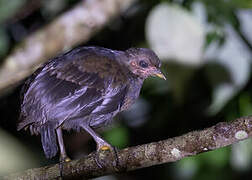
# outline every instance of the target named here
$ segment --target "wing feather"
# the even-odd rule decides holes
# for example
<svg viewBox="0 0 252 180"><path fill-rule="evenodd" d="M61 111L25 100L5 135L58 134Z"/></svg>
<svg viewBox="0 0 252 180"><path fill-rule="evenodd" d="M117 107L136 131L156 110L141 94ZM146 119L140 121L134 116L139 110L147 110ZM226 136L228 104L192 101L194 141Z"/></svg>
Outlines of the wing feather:
<svg viewBox="0 0 252 180"><path fill-rule="evenodd" d="M18 130L30 124L40 126L50 121L57 121L59 125L65 120L71 118L88 116L92 113L98 115L103 115L111 113L118 112L122 102L127 92L127 77L119 63L115 61L115 58L111 52L106 52L106 49L99 54L95 51L88 51L84 47L84 49L68 53L53 60L45 64L29 82L25 89L23 101L21 109L21 121L18 126Z"/></svg>

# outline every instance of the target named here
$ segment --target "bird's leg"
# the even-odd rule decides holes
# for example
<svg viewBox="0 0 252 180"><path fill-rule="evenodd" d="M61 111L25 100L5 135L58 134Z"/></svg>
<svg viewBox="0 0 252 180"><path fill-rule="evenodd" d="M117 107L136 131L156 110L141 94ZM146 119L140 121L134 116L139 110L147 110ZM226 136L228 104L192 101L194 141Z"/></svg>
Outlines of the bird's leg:
<svg viewBox="0 0 252 180"><path fill-rule="evenodd" d="M63 138L62 130L61 127L57 128L56 130L58 141L59 146L60 150L60 161L59 165L60 171L60 177L63 178L63 164L66 162L72 161L71 160L67 155L65 149Z"/></svg>
<svg viewBox="0 0 252 180"><path fill-rule="evenodd" d="M115 166L118 164L118 159L117 152L116 148L111 145L100 137L89 125L85 125L87 126L83 126L83 127L93 138L96 142L97 146L96 155L96 162L100 168L104 167L104 163L101 156L100 156L103 152L108 151L110 151L112 155L113 155L116 162L112 164Z"/></svg>
<svg viewBox="0 0 252 180"><path fill-rule="evenodd" d="M60 150L60 161L63 162L68 162L72 160L67 156L65 149L63 138L62 130L61 127L57 128L56 130L58 141L59 146Z"/></svg>

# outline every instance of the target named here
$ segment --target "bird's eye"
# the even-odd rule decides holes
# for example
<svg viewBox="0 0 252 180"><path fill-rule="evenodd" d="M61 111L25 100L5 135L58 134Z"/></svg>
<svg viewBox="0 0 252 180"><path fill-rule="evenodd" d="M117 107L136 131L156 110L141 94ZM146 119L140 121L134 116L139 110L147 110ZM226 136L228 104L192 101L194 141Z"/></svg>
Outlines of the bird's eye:
<svg viewBox="0 0 252 180"><path fill-rule="evenodd" d="M139 63L139 65L143 68L147 68L148 67L148 63L144 62L146 61L141 60Z"/></svg>

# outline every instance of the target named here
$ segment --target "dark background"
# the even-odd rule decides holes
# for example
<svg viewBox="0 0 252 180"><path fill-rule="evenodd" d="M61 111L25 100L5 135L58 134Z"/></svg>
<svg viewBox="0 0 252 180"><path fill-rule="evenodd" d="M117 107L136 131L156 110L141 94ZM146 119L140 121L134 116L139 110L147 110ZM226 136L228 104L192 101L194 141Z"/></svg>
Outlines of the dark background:
<svg viewBox="0 0 252 180"><path fill-rule="evenodd" d="M252 89L252 79L249 71L247 75L247 81L238 87L234 82L232 71L224 64L217 61L205 62L203 57L201 66L192 66L172 58L162 59L163 63L162 70L167 77L167 81L151 78L145 81L141 94L140 99L130 111L119 115L113 126L102 132L103 136L112 144L120 148L142 144L177 136L190 131L209 127L221 121L228 121L241 116L250 115L252 111L251 95ZM238 15L239 11L249 11L252 6L251 2L244 0L240 1L208 0L204 1L188 0L173 1L165 0L141 0L132 5L130 9L116 18L87 42L83 45L95 45L113 49L124 50L133 46L146 47L152 47L146 39L146 20L155 6L165 2L176 5L186 11L192 12L195 3L201 3L206 11L206 23L214 25L213 30L205 34L204 51L213 43L217 42L220 48L225 45L229 37L226 31L227 23L238 37L240 42L246 48L249 55L247 66L251 69L250 63L252 48L251 33L247 34ZM176 162L142 169L119 175L111 175L106 179L213 179L252 179L252 144L251 139L235 145L202 154ZM22 84L0 97L0 149L6 149L10 152L0 151L0 175L28 168L41 166L58 162L57 158L48 161L43 154L39 136L30 136L28 132L17 132L16 128L20 107L19 95ZM0 42L0 65L13 48L13 47L34 32L50 22L59 15L71 8L78 0L57 0L59 4L55 6L47 1L43 2L38 0L28 1L14 0L10 1L0 0ZM73 158L78 158L95 150L95 143L85 132L78 134L71 132L66 132L64 137L68 154ZM234 94L227 99L225 103L214 112L207 112L216 97L214 93L217 87L223 84L229 84L237 88ZM2 10L13 6L12 13ZM188 46L194 45L192 41ZM220 31L223 33L215 33Z"/></svg>

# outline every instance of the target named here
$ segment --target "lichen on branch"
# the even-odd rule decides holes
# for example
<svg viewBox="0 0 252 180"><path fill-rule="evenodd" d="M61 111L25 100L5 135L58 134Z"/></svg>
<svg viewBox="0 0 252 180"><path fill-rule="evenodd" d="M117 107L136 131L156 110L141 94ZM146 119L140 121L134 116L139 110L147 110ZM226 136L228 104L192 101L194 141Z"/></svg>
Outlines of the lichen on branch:
<svg viewBox="0 0 252 180"><path fill-rule="evenodd" d="M80 178L92 178L114 173L124 172L165 163L177 161L185 157L196 155L200 153L217 149L234 143L252 137L252 116L238 118L231 122L221 122L209 128L197 131L193 131L178 137L171 138L157 142L154 142L133 147L126 148L118 151L117 155L118 157L118 161L117 165L114 165L110 162L115 162L115 156L111 156L111 154L107 152L101 155L105 160L105 165L102 169L98 166L95 160L95 154L92 153L86 157L76 160L64 164L63 174L65 179ZM32 179L57 179L59 176L59 164L55 164L55 165L38 168L30 169L23 172L13 174L3 177L3 179L8 180L19 179L17 180Z"/></svg>

